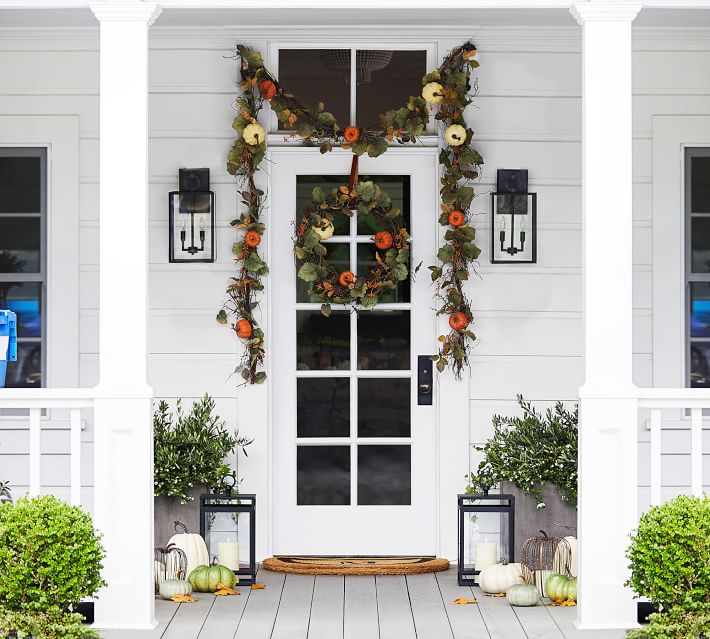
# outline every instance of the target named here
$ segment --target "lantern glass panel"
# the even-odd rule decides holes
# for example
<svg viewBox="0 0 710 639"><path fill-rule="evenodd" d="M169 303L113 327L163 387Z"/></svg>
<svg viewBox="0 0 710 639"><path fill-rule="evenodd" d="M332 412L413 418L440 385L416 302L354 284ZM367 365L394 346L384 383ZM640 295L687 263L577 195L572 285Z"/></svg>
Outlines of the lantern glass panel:
<svg viewBox="0 0 710 639"><path fill-rule="evenodd" d="M494 193L492 203L492 262L536 262L536 194L532 193L514 194Z"/></svg>
<svg viewBox="0 0 710 639"><path fill-rule="evenodd" d="M201 509L203 535L208 549L210 563L224 565L238 573L241 582L245 581L244 577L253 577L254 568L253 563L254 554L252 549L254 528L252 519L254 515L253 502L249 499L234 493L234 495L211 495L205 500Z"/></svg>
<svg viewBox="0 0 710 639"><path fill-rule="evenodd" d="M463 585L474 580L474 576L487 567L504 561L514 563L514 498L510 495L486 494L488 495L459 495L459 583Z"/></svg>
<svg viewBox="0 0 710 639"><path fill-rule="evenodd" d="M215 239L214 235L215 219L214 192L170 192L170 229L169 258L170 262L215 262Z"/></svg>

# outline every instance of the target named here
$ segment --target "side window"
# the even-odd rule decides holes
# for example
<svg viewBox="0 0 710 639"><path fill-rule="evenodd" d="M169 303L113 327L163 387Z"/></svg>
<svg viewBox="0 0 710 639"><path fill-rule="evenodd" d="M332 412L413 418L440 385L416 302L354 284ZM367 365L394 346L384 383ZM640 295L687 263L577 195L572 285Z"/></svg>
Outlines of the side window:
<svg viewBox="0 0 710 639"><path fill-rule="evenodd" d="M26 148L0 147L0 309L14 311L18 318L18 361L8 364L6 387L40 387L44 385L44 363L46 255L46 148Z"/></svg>
<svg viewBox="0 0 710 639"><path fill-rule="evenodd" d="M283 49L278 50L279 66L278 78L281 84L308 108L315 108L320 101L324 102L325 109L331 112L342 127L352 124L362 127L366 127L377 124L379 114L405 105L409 96L421 94L421 79L427 72L427 50L341 49Z"/></svg>

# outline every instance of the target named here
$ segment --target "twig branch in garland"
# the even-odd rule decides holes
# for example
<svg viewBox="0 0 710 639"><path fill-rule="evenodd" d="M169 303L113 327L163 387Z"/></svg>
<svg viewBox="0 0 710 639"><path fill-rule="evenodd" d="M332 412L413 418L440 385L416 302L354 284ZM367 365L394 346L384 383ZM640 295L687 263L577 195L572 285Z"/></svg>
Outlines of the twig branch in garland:
<svg viewBox="0 0 710 639"><path fill-rule="evenodd" d="M471 102L470 70L479 66L474 57L477 50L470 42L451 51L437 71L425 76L423 94L428 97L428 101L440 105L435 118L444 128L445 145L439 152L439 163L442 168L440 193L441 199L441 213L438 222L446 228L443 244L437 254L439 264L430 267L432 280L436 286L436 295L440 304L437 315L447 314L451 332L439 337L440 346L435 361L440 372L450 365L457 378L461 378L464 367L468 366L470 348L476 337L469 327L473 320L471 304L464 291L464 282L470 278L473 263L481 253L480 249L475 243L475 229L470 225L471 205L475 194L470 182L478 177L484 158L472 147L473 130L466 126L464 111Z"/></svg>
<svg viewBox="0 0 710 639"><path fill-rule="evenodd" d="M267 101L284 128L296 132L306 145L318 145L322 153L328 153L336 144L349 149L358 157L365 153L374 158L387 151L390 142L413 143L426 131L430 107L438 109L434 118L444 127L445 145L438 156L443 169L441 180L441 224L447 227L445 243L438 252L439 264L430 268L440 306L436 314L448 314L451 333L439 338L441 344L436 360L440 372L449 364L458 378L468 362L469 349L476 336L467 328L473 319L469 302L464 294L463 283L469 276L471 263L481 253L474 243L475 231L469 224L469 211L474 192L467 182L477 177L482 158L471 145L473 131L466 126L462 111L472 102L469 97L471 69L477 67L475 46L469 42L451 51L437 71L424 77L422 95L410 97L405 106L382 113L377 123L367 127L349 126L342 130L331 113L326 111L322 102L314 113L283 88L264 66L261 54L242 45L238 45L235 57L240 61L243 95L233 102L239 113L232 126L240 135L228 153L227 172L242 179L241 197L247 210L231 224L246 233L234 246L235 259L240 265L239 275L231 280L227 292L229 298L216 319L227 325L229 313L239 318L232 326L247 347L239 371L248 383L263 383L264 335L254 316L258 293L263 290L262 278L269 270L257 251L265 228L260 219L265 195L256 185L254 177L266 153L265 132L256 119ZM376 304L380 292L399 278L404 268L408 273L408 248L405 262L399 242L405 242L394 229L393 242L398 249L396 255L388 248L382 263L365 278L356 276L347 286L347 295L338 280L332 292L324 288L326 282L333 283L332 275L321 262L320 241L312 245L311 227L305 235L296 237L296 252L310 251L301 258L311 268L322 267L318 273L305 273L325 297L340 302L343 298L362 306ZM351 194L348 186L348 193L333 193L339 203L345 195L348 205L371 206L361 193ZM316 228L326 217L309 211L307 223ZM315 204L330 208L329 196Z"/></svg>

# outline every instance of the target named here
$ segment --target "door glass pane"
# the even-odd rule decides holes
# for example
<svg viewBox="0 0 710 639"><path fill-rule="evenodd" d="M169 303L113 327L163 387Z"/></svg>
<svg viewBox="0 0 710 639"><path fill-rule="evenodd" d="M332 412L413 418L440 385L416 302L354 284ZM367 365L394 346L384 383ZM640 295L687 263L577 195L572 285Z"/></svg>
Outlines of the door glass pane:
<svg viewBox="0 0 710 639"><path fill-rule="evenodd" d="M358 449L358 505L411 505L411 445L360 445Z"/></svg>
<svg viewBox="0 0 710 639"><path fill-rule="evenodd" d="M0 309L11 310L17 314L18 326L18 338L41 337L41 282L0 282Z"/></svg>
<svg viewBox="0 0 710 639"><path fill-rule="evenodd" d="M379 185L392 199L392 206L400 209L402 213L405 227L409 229L410 221L410 175L381 175L379 176L361 176L360 181L372 181ZM383 228L382 224L377 219L370 215L358 215L357 220L357 233L361 235L372 235Z"/></svg>
<svg viewBox="0 0 710 639"><path fill-rule="evenodd" d="M365 275L377 265L376 256L377 250L374 243L359 243L357 247L357 266L356 271L358 275ZM398 282L395 288L383 291L379 298L379 303L405 303L410 301L410 275L406 280Z"/></svg>
<svg viewBox="0 0 710 639"><path fill-rule="evenodd" d="M42 192L41 183L41 157L5 156L0 157L0 213L40 213Z"/></svg>
<svg viewBox="0 0 710 639"><path fill-rule="evenodd" d="M692 213L710 213L710 157L692 157L691 162L691 200L690 204Z"/></svg>
<svg viewBox="0 0 710 639"><path fill-rule="evenodd" d="M710 342L702 341L690 343L690 377L691 387L698 388L710 388Z"/></svg>
<svg viewBox="0 0 710 639"><path fill-rule="evenodd" d="M348 370L350 366L350 317L348 312L333 312L330 317L326 317L318 310L313 311L297 311L297 370Z"/></svg>
<svg viewBox="0 0 710 639"><path fill-rule="evenodd" d="M327 251L326 258L326 262L331 265L339 273L343 271L350 270L350 249L348 244L340 243L326 243L325 246ZM297 297L296 301L300 303L304 302L319 303L327 301L327 298L322 297L316 292L312 290L313 283L306 282L296 276Z"/></svg>
<svg viewBox="0 0 710 639"><path fill-rule="evenodd" d="M411 432L411 409L410 405L411 385L410 379L401 379L379 378L366 379L360 378L358 382L358 437L409 437Z"/></svg>
<svg viewBox="0 0 710 639"><path fill-rule="evenodd" d="M691 283L690 288L690 306L691 310L690 327L690 331L691 337L710 337L710 283Z"/></svg>
<svg viewBox="0 0 710 639"><path fill-rule="evenodd" d="M6 381L5 386L9 388L37 387L38 388L42 386L42 346L40 341L26 341L18 340L17 351L17 361L7 363Z"/></svg>
<svg viewBox="0 0 710 639"><path fill-rule="evenodd" d="M298 437L347 437L350 433L350 378L302 378L297 380L297 431Z"/></svg>
<svg viewBox="0 0 710 639"><path fill-rule="evenodd" d="M410 311L400 310L387 310L381 311L374 310L359 313L357 326L358 334L358 370L408 370L410 366Z"/></svg>
<svg viewBox="0 0 710 639"><path fill-rule="evenodd" d="M0 273L40 272L41 230L41 217L17 217L0 215Z"/></svg>
<svg viewBox="0 0 710 639"><path fill-rule="evenodd" d="M350 505L350 446L297 446L297 505Z"/></svg>
<svg viewBox="0 0 710 639"><path fill-rule="evenodd" d="M357 75L356 120L359 126L369 126L377 123L380 114L392 109L396 109L406 105L410 96L419 96L421 92L421 79L426 73L426 51L406 51L358 50L356 55Z"/></svg>
<svg viewBox="0 0 710 639"><path fill-rule="evenodd" d="M350 49L281 49L279 53L279 81L285 91L293 95L308 108L315 111L320 101L324 102L325 110L332 113L341 127L348 126L350 118L350 67L351 53Z"/></svg>

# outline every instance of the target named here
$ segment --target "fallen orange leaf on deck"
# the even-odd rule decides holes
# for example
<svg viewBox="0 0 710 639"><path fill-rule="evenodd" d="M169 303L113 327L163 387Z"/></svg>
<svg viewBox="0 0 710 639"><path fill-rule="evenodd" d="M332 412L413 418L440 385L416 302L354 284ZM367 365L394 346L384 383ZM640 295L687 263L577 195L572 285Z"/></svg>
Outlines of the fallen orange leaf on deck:
<svg viewBox="0 0 710 639"><path fill-rule="evenodd" d="M265 589L267 585L259 583L255 583L251 585L251 590L254 590Z"/></svg>
<svg viewBox="0 0 710 639"><path fill-rule="evenodd" d="M214 594L217 596L222 596L239 595L240 593L232 588L228 587L221 583L217 583L217 589Z"/></svg>
<svg viewBox="0 0 710 639"><path fill-rule="evenodd" d="M172 597L171 596L171 600L177 603L192 603L197 601L198 600L188 595L176 595Z"/></svg>
<svg viewBox="0 0 710 639"><path fill-rule="evenodd" d="M504 597L507 595L504 593L484 593L486 596L491 597Z"/></svg>
<svg viewBox="0 0 710 639"><path fill-rule="evenodd" d="M461 605L477 603L477 599L475 598L458 598L452 601L452 603L456 605Z"/></svg>
<svg viewBox="0 0 710 639"><path fill-rule="evenodd" d="M572 600L564 600L566 601L556 602L552 602L546 605L551 606L569 607L576 606L576 602Z"/></svg>

